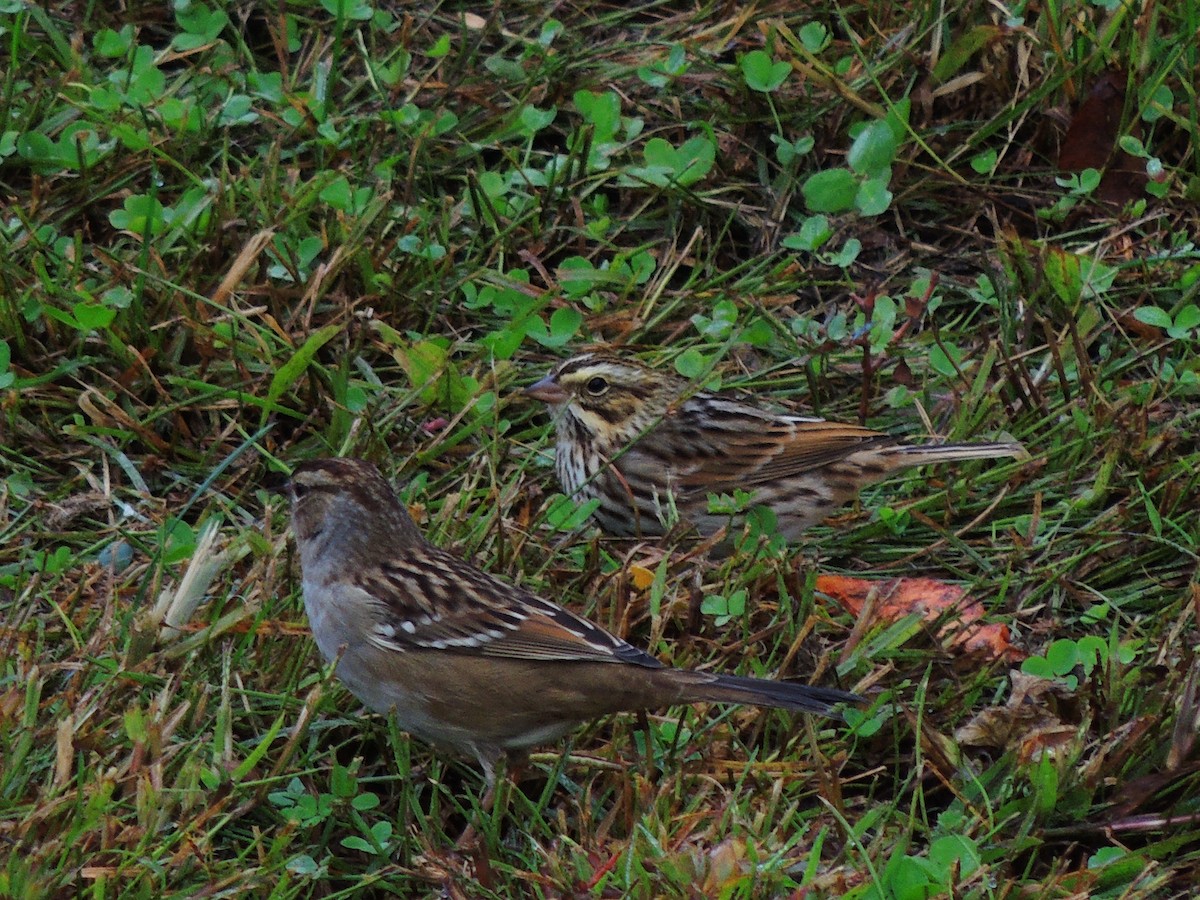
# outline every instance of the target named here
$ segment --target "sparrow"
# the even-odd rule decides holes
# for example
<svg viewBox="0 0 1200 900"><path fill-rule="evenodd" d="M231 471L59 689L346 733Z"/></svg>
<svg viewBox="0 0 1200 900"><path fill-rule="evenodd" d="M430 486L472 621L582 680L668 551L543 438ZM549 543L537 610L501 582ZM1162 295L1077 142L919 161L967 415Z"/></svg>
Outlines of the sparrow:
<svg viewBox="0 0 1200 900"><path fill-rule="evenodd" d="M687 381L625 358L588 352L560 363L524 392L550 406L556 427L555 470L564 493L577 499L600 501L592 516L602 530L618 537L643 537L663 535L669 507L704 537L730 524L730 515L710 512L708 495L752 491L754 505L768 506L775 513L778 532L795 542L804 531L856 497L861 488L904 468L932 463L1002 457L1028 458L1023 446L1014 442L918 445L867 428L782 412L737 397L702 391L689 393Z"/></svg>
<svg viewBox="0 0 1200 900"><path fill-rule="evenodd" d="M306 610L318 651L352 693L373 711L394 714L400 727L423 741L476 759L493 786L496 764L504 755L520 755L532 746L556 740L583 722L608 714L701 702L746 704L834 716L836 705L861 703L862 697L840 689L668 667L652 656L555 603L492 576L425 539L390 485L373 463L347 457L304 461L295 467L288 486Z"/></svg>

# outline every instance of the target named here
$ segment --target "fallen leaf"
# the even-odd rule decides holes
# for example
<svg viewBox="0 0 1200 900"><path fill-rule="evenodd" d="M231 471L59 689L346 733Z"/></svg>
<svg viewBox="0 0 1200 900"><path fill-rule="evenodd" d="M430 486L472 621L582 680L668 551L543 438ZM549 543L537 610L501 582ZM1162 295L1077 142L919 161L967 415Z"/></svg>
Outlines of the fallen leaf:
<svg viewBox="0 0 1200 900"><path fill-rule="evenodd" d="M1008 626L998 623L980 623L986 612L979 601L968 598L961 587L929 578L899 578L876 581L837 575L822 575L817 578L815 588L833 599L854 616L861 616L869 597L874 593L874 601L870 607L872 615L879 620L891 622L916 613L925 622L944 621L938 636L950 639L950 645L961 650L1011 662L1021 660L1027 655L1010 644Z"/></svg>
<svg viewBox="0 0 1200 900"><path fill-rule="evenodd" d="M1069 758L1072 754L1066 751L1079 740L1080 730L1077 726L1066 724L1058 724L1037 728L1021 736L1016 748L1018 761L1022 765L1027 765L1048 756L1053 758L1064 754Z"/></svg>
<svg viewBox="0 0 1200 900"><path fill-rule="evenodd" d="M637 590L645 590L649 588L654 580L654 573L649 569L643 566L635 564L631 564L628 569L629 576L632 583Z"/></svg>
<svg viewBox="0 0 1200 900"><path fill-rule="evenodd" d="M1081 171L1087 168L1103 170L1108 163L1118 137L1125 98L1125 78L1121 72L1108 71L1093 84L1087 97L1073 114L1059 151L1058 168L1067 171Z"/></svg>
<svg viewBox="0 0 1200 900"><path fill-rule="evenodd" d="M1118 148L1126 96L1126 75L1120 70L1109 70L1092 85L1087 97L1073 115L1061 145L1058 160L1059 170L1076 172L1091 168L1104 173L1096 195L1097 199L1119 205L1135 200L1143 195L1147 177L1143 167L1131 156ZM1140 136L1140 128L1136 120L1131 127L1131 136Z"/></svg>
<svg viewBox="0 0 1200 900"><path fill-rule="evenodd" d="M989 747L1015 751L1023 764L1034 761L1048 754L1053 755L1062 747L1070 744L1078 738L1079 727L1062 722L1056 711L1058 697L1067 693L1067 689L1059 682L1014 671L1010 675L1012 687L1008 701L1004 705L985 708L956 730L954 736L959 743L966 746Z"/></svg>
<svg viewBox="0 0 1200 900"><path fill-rule="evenodd" d="M700 895L709 897L730 896L734 893L738 884L742 882L748 866L746 862L747 850L746 843L736 838L728 838L709 851L707 870L700 885L701 891Z"/></svg>

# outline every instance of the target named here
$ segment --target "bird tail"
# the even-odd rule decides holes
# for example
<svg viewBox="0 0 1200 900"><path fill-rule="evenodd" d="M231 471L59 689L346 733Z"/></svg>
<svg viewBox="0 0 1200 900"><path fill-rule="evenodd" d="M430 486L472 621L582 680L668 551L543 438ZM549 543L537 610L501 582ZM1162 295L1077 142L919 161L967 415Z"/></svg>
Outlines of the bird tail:
<svg viewBox="0 0 1200 900"><path fill-rule="evenodd" d="M1006 458L1029 459L1029 454L1021 444L1016 442L1000 442L994 443L945 444L937 445L900 445L889 449L889 452L895 454L903 459L905 465L919 465L976 459Z"/></svg>
<svg viewBox="0 0 1200 900"><path fill-rule="evenodd" d="M681 699L685 702L707 702L748 704L797 712L805 712L841 718L841 713L834 708L839 704L856 704L865 702L864 698L852 692L797 683L709 673L687 672L688 677Z"/></svg>

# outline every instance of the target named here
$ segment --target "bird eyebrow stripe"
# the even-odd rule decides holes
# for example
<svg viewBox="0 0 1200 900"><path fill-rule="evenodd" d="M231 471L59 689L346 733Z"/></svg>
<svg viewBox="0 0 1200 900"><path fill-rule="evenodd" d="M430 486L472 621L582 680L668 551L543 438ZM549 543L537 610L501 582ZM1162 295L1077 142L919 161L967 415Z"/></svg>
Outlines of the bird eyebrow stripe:
<svg viewBox="0 0 1200 900"><path fill-rule="evenodd" d="M584 355L564 362L557 371L557 376L561 377L565 375L573 374L592 364L592 357Z"/></svg>

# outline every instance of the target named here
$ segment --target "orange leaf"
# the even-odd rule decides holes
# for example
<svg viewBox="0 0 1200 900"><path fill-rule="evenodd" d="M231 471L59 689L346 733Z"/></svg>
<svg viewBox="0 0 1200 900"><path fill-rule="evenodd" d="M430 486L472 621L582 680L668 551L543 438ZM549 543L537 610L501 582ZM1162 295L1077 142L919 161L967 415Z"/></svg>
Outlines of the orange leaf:
<svg viewBox="0 0 1200 900"><path fill-rule="evenodd" d="M876 581L837 575L822 575L817 578L815 588L833 599L854 616L861 616L870 596L874 591L874 603L870 606L876 621L893 622L913 613L926 622L946 621L938 635L950 639L951 645L963 650L1012 661L1023 658L1024 654L1009 643L1009 628L1002 624L984 624L980 622L985 613L982 604L967 597L961 587L929 578L900 578Z"/></svg>
<svg viewBox="0 0 1200 900"><path fill-rule="evenodd" d="M635 564L631 564L628 569L628 572L632 583L637 590L645 590L649 588L654 580L654 573L648 568Z"/></svg>

